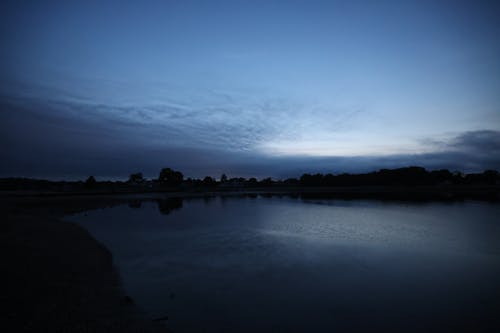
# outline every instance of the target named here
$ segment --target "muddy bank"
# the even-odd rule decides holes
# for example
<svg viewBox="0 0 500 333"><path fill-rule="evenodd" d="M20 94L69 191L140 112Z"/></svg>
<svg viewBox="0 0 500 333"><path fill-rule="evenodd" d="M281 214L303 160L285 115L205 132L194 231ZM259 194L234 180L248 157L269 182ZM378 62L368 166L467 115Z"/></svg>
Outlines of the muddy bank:
<svg viewBox="0 0 500 333"><path fill-rule="evenodd" d="M28 199L22 200L2 200L2 218L1 227L2 261L5 280L3 284L2 299L5 311L0 328L3 332L163 332L167 331L161 323L154 323L143 315L121 287L119 277L114 269L112 257L108 250L91 237L85 230L74 224L59 220L63 215L78 211L117 204L122 199L100 198L67 201L63 198L52 200Z"/></svg>

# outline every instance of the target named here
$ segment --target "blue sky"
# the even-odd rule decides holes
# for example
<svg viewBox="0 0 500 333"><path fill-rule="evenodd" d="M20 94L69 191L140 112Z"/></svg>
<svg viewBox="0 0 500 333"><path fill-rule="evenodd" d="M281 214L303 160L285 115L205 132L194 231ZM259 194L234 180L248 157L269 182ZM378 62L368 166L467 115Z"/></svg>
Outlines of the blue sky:
<svg viewBox="0 0 500 333"><path fill-rule="evenodd" d="M231 175L282 177L304 171L359 171L414 163L431 168L446 167L473 171L485 168L499 168L500 94L500 11L495 2L479 1L138 1L53 1L7 2L0 4L0 82L3 158L2 175L22 175L76 177L92 173L105 177L119 177L138 169L152 174L165 165L181 168L193 176L225 172ZM468 143L456 145L466 138L478 144L473 150Z"/></svg>

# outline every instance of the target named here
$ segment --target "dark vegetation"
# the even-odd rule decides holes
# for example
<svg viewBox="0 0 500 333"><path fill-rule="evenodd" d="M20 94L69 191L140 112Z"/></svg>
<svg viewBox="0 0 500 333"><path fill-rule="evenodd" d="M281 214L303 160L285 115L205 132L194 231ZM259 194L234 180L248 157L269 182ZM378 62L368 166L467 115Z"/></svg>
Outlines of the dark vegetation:
<svg viewBox="0 0 500 333"><path fill-rule="evenodd" d="M274 180L270 178L266 178L259 180L255 178L228 178L224 173L218 180L208 175L202 179L189 178L185 179L181 172L168 168L161 169L157 179L146 179L141 172L132 173L127 181L97 181L92 175L84 181L54 181L24 178L0 178L0 190L7 191L76 192L99 192L122 193L175 191L196 190L229 190L269 188L285 189L292 188L364 187L406 187L439 186L500 185L500 173L495 170L488 170L481 173L464 174L459 172L452 173L448 169L429 171L421 167L407 167L395 169L384 169L370 173L354 174L343 173L339 174L304 174L299 178L291 178L284 180Z"/></svg>

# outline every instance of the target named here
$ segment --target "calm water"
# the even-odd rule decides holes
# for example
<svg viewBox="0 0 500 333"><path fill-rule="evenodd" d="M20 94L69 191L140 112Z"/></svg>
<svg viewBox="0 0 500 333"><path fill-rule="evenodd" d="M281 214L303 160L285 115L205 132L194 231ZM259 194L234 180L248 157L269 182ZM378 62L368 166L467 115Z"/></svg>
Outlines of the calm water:
<svg viewBox="0 0 500 333"><path fill-rule="evenodd" d="M167 327L176 332L327 332L396 330L407 331L458 329L473 331L491 331L499 328L500 300L500 205L474 202L458 203L392 203L372 201L304 200L289 198L217 198L210 199L171 200L137 203L71 216L67 219L83 226L112 252L126 291L151 319L168 316Z"/></svg>

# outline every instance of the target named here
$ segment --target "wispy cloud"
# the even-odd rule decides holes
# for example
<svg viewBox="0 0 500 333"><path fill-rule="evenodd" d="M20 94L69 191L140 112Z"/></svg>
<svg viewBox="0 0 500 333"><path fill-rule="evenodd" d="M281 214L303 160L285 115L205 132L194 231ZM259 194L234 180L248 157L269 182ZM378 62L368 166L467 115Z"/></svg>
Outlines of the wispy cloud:
<svg viewBox="0 0 500 333"><path fill-rule="evenodd" d="M292 122L289 115L294 113L294 106L284 103L269 101L262 104L256 103L250 110L233 107L212 108L201 116L199 110L179 105L158 104L144 107L66 102L35 99L23 99L3 98L0 104L1 141L2 145L0 155L3 162L0 169L1 176L50 176L73 177L91 174L106 176L124 177L135 170L140 170L151 176L155 176L158 169L166 165L181 169L189 176L216 175L223 172L237 176L268 176L281 177L296 176L304 172L357 172L411 165L420 165L432 169L447 168L452 170L475 171L486 169L500 169L500 131L472 131L459 133L446 139L437 140L430 138L420 141L428 146L426 153L353 156L310 156L269 154L257 149L261 143L281 137L290 140L303 138L299 130L282 133L282 124ZM341 117L337 126L343 126ZM272 115L268 116L267 111L272 109ZM234 102L228 98L228 105Z"/></svg>
<svg viewBox="0 0 500 333"><path fill-rule="evenodd" d="M328 139L332 133L342 132L346 125L359 115L360 110L339 110L319 104L306 104L288 99L259 95L255 96L247 92L211 89L205 92L191 93L189 97L183 96L166 97L154 103L149 102L139 103L122 103L118 104L99 102L90 102L90 100L59 97L51 99L34 96L30 97L23 96L14 98L4 96L3 101L4 109L13 106L19 107L32 114L38 113L50 117L70 118L82 123L97 123L116 135L124 128L133 131L127 135L132 136L136 142L142 142L152 145L161 144L169 146L215 149L231 151L252 151L266 153L265 145L275 142L294 142L313 138L317 140Z"/></svg>

